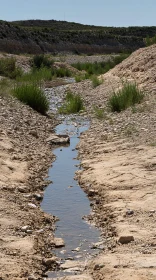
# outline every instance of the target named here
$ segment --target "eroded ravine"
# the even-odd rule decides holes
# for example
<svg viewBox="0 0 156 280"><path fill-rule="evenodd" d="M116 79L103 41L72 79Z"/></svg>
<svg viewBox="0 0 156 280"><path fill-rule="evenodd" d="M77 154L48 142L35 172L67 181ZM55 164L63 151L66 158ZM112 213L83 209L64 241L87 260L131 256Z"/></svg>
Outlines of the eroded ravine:
<svg viewBox="0 0 156 280"><path fill-rule="evenodd" d="M70 137L70 144L65 146L57 146L53 152L56 157L56 159L52 166L49 170L48 179L52 181L45 191L44 198L41 206L44 211L56 216L60 219L56 224L56 228L55 237L64 239L65 246L55 250L54 253L58 257L60 265L59 266L59 271L50 272L48 276L50 278L62 276L70 274L77 274L84 270L86 261L98 253L98 251L93 244L100 242L100 231L92 225L89 224L83 217L89 215L91 211L90 204L88 197L80 187L75 179L74 179L76 171L81 168L80 162L77 158L78 154L76 147L79 141L80 134L89 128L89 121L84 116L74 115L65 118L55 129L56 134L69 135ZM51 108L53 113L57 110L56 106L62 102L63 92L67 86L48 90L48 95L51 102ZM62 95L58 94L61 90ZM70 260L70 263L65 261Z"/></svg>

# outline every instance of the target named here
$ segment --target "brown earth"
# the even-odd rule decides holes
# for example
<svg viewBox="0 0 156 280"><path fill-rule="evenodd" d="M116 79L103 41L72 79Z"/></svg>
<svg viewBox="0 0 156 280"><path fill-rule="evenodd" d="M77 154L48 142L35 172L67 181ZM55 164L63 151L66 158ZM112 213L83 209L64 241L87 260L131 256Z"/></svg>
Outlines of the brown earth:
<svg viewBox="0 0 156 280"><path fill-rule="evenodd" d="M72 90L78 92L84 97L86 105L90 113L93 115L93 104L105 109L104 115L102 120L93 119L89 130L82 135L79 147L79 152L82 162L83 170L77 172L77 176L81 185L88 194L91 199L91 203L93 208L93 214L89 218L95 222L101 229L103 238L104 248L98 257L89 263L88 268L92 279L99 280L106 279L127 280L131 279L140 280L152 280L156 279L156 228L155 224L156 214L156 92L156 44L150 47L138 50L127 59L103 76L103 84L93 90L91 82L86 81L78 85L71 85ZM144 101L136 106L120 113L111 113L108 109L108 100L112 91L122 87L125 80L135 82L145 93Z"/></svg>
<svg viewBox="0 0 156 280"><path fill-rule="evenodd" d="M40 208L40 202L43 196L43 191L48 182L43 180L53 159L51 148L47 143L46 139L51 133L56 123L56 121L40 115L28 107L8 97L0 97L0 188L0 279L6 280L11 279L42 279L41 277L47 269L44 259L52 257L51 248L55 246L55 242L53 236L55 218L44 213ZM54 268L57 260L53 260L49 266Z"/></svg>

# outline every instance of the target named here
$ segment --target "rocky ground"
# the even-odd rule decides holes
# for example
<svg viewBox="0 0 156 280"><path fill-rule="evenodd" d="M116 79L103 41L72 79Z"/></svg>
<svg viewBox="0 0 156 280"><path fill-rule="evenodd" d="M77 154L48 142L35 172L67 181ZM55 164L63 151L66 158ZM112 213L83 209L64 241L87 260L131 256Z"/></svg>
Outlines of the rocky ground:
<svg viewBox="0 0 156 280"><path fill-rule="evenodd" d="M93 209L93 213L90 217L102 230L103 241L104 248L97 258L91 261L87 267L90 275L90 279L100 280L105 279L127 280L131 279L140 280L152 280L156 279L156 237L155 230L156 206L155 202L156 198L156 141L156 95L155 97L156 62L154 58L156 53L156 45L147 48L138 50L127 59L103 76L103 84L93 90L91 82L84 82L78 85L72 85L72 90L80 93L84 98L89 112L93 114L93 104L103 108L105 113L102 120L93 119L90 129L81 136L81 141L79 145L79 152L82 162L83 170L77 172L77 176L80 184L89 195ZM134 81L145 93L144 101L140 104L121 113L111 113L107 106L109 97L113 90L122 87L123 80ZM62 279L78 279L77 278L67 278Z"/></svg>
<svg viewBox="0 0 156 280"><path fill-rule="evenodd" d="M155 186L156 182L156 100L155 96L156 82L156 62L154 58L156 54L156 44L150 47L138 50L127 59L102 77L103 83L95 89L90 81L84 81L78 84L70 85L71 90L82 95L88 113L92 118L90 130L82 134L79 146L79 155L82 160L83 170L78 171L76 175L82 188L87 192L90 198L93 212L89 219L101 228L103 239L102 250L97 258L82 266L82 275L69 276L61 278L68 280L100 280L104 279L129 280L156 280L156 245L155 222L156 208L155 204L156 196ZM44 181L48 169L53 159L50 146L46 140L53 131L56 121L39 115L27 107L9 98L0 97L0 167L1 171L0 176L0 245L0 279L4 280L19 279L44 279L45 270L57 266L57 259L51 254L51 248L59 245L53 234L55 217L50 216L42 212L39 206L43 195L43 190L48 182ZM111 92L123 86L123 81L134 81L146 93L142 103L120 113L109 112L108 101ZM93 105L104 109L103 119L99 120L95 117Z"/></svg>
<svg viewBox="0 0 156 280"><path fill-rule="evenodd" d="M9 97L1 97L0 98L0 181L0 272L0 279L6 280L11 279L41 279L48 267L55 267L57 264L51 253L51 248L57 246L53 235L55 218L44 213L40 208L40 202L43 196L43 191L49 181L44 181L48 168L53 160L53 156L51 151L51 147L46 141L53 131L56 121L40 115L28 107L23 105Z"/></svg>

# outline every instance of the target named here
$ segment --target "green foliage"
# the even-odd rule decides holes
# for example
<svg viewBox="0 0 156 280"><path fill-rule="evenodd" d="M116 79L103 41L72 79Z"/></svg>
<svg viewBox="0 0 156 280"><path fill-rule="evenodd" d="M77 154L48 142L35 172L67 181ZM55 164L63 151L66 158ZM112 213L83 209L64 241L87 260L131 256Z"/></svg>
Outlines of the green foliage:
<svg viewBox="0 0 156 280"><path fill-rule="evenodd" d="M99 119L101 119L105 118L105 113L103 108L98 108L96 105L94 108L94 112L95 116Z"/></svg>
<svg viewBox="0 0 156 280"><path fill-rule="evenodd" d="M33 84L28 84L30 85L25 84L21 84L23 85L16 86L13 91L13 95L17 98L22 102L28 105L35 110L44 115L45 115L49 108L49 102L46 97L44 93L37 85Z"/></svg>
<svg viewBox="0 0 156 280"><path fill-rule="evenodd" d="M111 69L116 65L120 63L130 55L128 54L120 54L120 55L112 57L112 58L105 62L97 62L91 63L89 62L85 63L81 63L79 62L71 65L80 71L85 70L88 74L89 76L96 75L100 75L105 73Z"/></svg>
<svg viewBox="0 0 156 280"><path fill-rule="evenodd" d="M114 92L112 96L111 96L109 100L109 104L111 108L112 111L115 111L120 112L131 106L132 106L137 103L140 103L144 96L143 94L138 88L135 84L125 83L127 84L124 84L123 88L116 93Z"/></svg>
<svg viewBox="0 0 156 280"><path fill-rule="evenodd" d="M52 68L52 75L55 77L61 77L59 78L64 77L69 77L73 74L68 70L70 69L64 68L57 68L59 69Z"/></svg>
<svg viewBox="0 0 156 280"><path fill-rule="evenodd" d="M0 60L0 75L11 78L11 79L15 79L17 77L22 75L22 70L20 68L16 67L16 60L13 58L3 58L1 59Z"/></svg>
<svg viewBox="0 0 156 280"><path fill-rule="evenodd" d="M94 88L100 85L100 83L101 85L103 81L99 79L96 75L93 75L91 78L92 84Z"/></svg>
<svg viewBox="0 0 156 280"><path fill-rule="evenodd" d="M86 79L89 79L90 77L91 76L87 73L79 75L77 75L75 76L75 80L76 82L80 82Z"/></svg>
<svg viewBox="0 0 156 280"><path fill-rule="evenodd" d="M53 61L46 56L42 54L40 55L35 55L32 60L32 66L35 68L39 69L45 67L50 68L52 66L53 62Z"/></svg>
<svg viewBox="0 0 156 280"><path fill-rule="evenodd" d="M31 70L32 71L28 73L24 73L20 78L19 76L16 80L19 82L25 82L38 83L44 81L48 81L52 79L52 73L51 69L45 68L47 67L43 67L39 69L35 69Z"/></svg>
<svg viewBox="0 0 156 280"><path fill-rule="evenodd" d="M59 108L59 113L62 114L68 114L77 113L82 110L84 109L83 102L83 101L79 95L74 95L72 92L68 91L66 95L66 100L64 104Z"/></svg>
<svg viewBox="0 0 156 280"><path fill-rule="evenodd" d="M155 36L150 38L148 35L145 39L145 42L146 46L150 46L151 45L156 44L156 34Z"/></svg>

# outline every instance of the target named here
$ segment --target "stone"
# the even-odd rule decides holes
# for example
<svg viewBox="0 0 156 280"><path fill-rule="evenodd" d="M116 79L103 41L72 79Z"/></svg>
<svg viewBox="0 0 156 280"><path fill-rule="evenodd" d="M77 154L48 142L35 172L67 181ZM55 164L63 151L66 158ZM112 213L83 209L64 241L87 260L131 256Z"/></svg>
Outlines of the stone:
<svg viewBox="0 0 156 280"><path fill-rule="evenodd" d="M42 262L43 264L48 267L52 267L50 266L54 264L57 263L58 259L57 257L56 257L51 257L53 258L43 259Z"/></svg>
<svg viewBox="0 0 156 280"><path fill-rule="evenodd" d="M70 142L70 137L67 135L58 135L54 134L50 136L46 141L51 144L58 145L62 145L69 144Z"/></svg>
<svg viewBox="0 0 156 280"><path fill-rule="evenodd" d="M21 228L22 233L23 232L28 232L26 231L31 230L31 227L28 225L24 226Z"/></svg>
<svg viewBox="0 0 156 280"><path fill-rule="evenodd" d="M126 215L133 215L134 213L134 211L129 209L126 211Z"/></svg>
<svg viewBox="0 0 156 280"><path fill-rule="evenodd" d="M132 236L121 236L118 241L119 243L123 244L127 244L133 241L134 241L134 237Z"/></svg>
<svg viewBox="0 0 156 280"><path fill-rule="evenodd" d="M35 199L39 201L43 199L43 196L42 195L37 193L38 194L34 194L34 197L37 198Z"/></svg>
<svg viewBox="0 0 156 280"><path fill-rule="evenodd" d="M32 203L28 203L28 206L33 209L34 208L38 207L36 205Z"/></svg>
<svg viewBox="0 0 156 280"><path fill-rule="evenodd" d="M64 270L71 269L79 271L80 270L83 268L84 268L85 265L84 262L75 261L67 260L68 261L64 261L66 262L62 264L61 263L60 268Z"/></svg>
<svg viewBox="0 0 156 280"><path fill-rule="evenodd" d="M93 189L89 189L88 192L88 196L93 196L98 194L98 191Z"/></svg>
<svg viewBox="0 0 156 280"><path fill-rule="evenodd" d="M61 238L54 238L54 243L56 248L64 247L65 245L65 243L63 239Z"/></svg>

